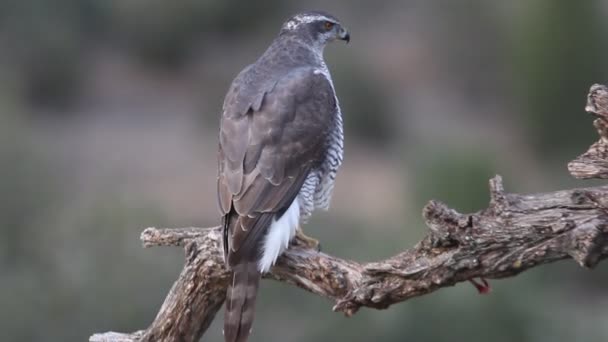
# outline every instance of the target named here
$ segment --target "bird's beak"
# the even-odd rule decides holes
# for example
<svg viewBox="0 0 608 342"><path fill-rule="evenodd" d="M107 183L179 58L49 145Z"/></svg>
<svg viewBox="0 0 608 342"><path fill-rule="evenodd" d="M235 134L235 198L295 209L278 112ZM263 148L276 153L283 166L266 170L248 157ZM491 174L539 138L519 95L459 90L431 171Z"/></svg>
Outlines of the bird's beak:
<svg viewBox="0 0 608 342"><path fill-rule="evenodd" d="M345 29L344 28L340 28L339 37L339 39L346 41L346 43L349 43L350 41L350 36L349 32Z"/></svg>

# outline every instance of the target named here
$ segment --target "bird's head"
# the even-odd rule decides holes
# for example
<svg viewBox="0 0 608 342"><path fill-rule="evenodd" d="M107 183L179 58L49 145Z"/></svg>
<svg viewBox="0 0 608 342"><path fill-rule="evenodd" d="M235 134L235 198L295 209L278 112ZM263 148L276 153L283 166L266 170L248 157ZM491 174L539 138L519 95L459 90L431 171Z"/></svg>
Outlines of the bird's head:
<svg viewBox="0 0 608 342"><path fill-rule="evenodd" d="M280 35L295 35L310 40L314 44L322 48L328 43L337 40L350 41L350 35L347 29L345 29L336 17L328 13L320 11L312 11L297 14L288 19L282 26Z"/></svg>

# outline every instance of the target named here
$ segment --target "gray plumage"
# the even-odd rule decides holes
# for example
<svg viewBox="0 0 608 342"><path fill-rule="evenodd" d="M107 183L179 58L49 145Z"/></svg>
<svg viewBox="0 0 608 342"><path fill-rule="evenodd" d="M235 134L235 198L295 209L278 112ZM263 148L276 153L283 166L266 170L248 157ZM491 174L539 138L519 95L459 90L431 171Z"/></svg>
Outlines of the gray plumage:
<svg viewBox="0 0 608 342"><path fill-rule="evenodd" d="M227 296L224 326L224 335L227 342L246 342L253 321L255 301L261 272L267 271L292 237L298 222L307 219L315 208L328 208L336 172L342 161L343 145L342 117L329 72L322 55L324 46L335 39L349 40L349 35L334 16L322 12L307 12L294 16L284 23L279 35L259 59L241 71L232 83L224 101L220 132L218 176L218 200L222 216L224 254L226 263L233 273Z"/></svg>

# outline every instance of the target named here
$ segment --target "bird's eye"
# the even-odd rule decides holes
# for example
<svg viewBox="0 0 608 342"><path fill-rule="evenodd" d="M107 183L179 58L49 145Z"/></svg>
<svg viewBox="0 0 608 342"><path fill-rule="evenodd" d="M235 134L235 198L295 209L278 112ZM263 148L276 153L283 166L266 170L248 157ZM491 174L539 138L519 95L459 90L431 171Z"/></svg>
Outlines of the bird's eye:
<svg viewBox="0 0 608 342"><path fill-rule="evenodd" d="M329 21L325 21L324 26L325 29L328 30L332 29L333 28L335 24Z"/></svg>

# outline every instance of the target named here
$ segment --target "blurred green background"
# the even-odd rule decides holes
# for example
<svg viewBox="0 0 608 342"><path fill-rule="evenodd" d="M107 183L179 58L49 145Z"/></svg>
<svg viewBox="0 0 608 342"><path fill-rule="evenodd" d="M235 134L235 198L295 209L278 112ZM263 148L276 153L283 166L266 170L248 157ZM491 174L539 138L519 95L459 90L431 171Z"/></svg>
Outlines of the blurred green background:
<svg viewBox="0 0 608 342"><path fill-rule="evenodd" d="M339 17L352 33L351 45L335 44L325 50L342 105L346 127L346 158L338 180L331 211L316 215L305 231L321 240L326 252L361 261L379 260L411 246L427 233L419 213L428 199L437 198L462 211L475 211L488 205L487 180L498 172L504 176L508 192L538 192L598 183L572 180L565 164L586 149L597 137L583 109L589 85L608 79L608 1L447 1L341 1L327 2L199 0L195 1L7 0L0 2L0 323L3 341L84 341L93 333L111 330L130 332L148 326L183 264L183 251L177 248L142 249L138 237L147 226L211 226L219 223L215 199L217 130L223 96L236 73L259 56L275 36L283 20L299 10L325 9ZM534 269L515 278L493 281L494 292L480 297L472 286L463 284L380 311L366 310L349 319L330 311L333 303L284 284L263 281L252 341L549 341L608 341L608 271L603 263L592 273L568 261ZM205 340L221 341L220 318L209 329Z"/></svg>

